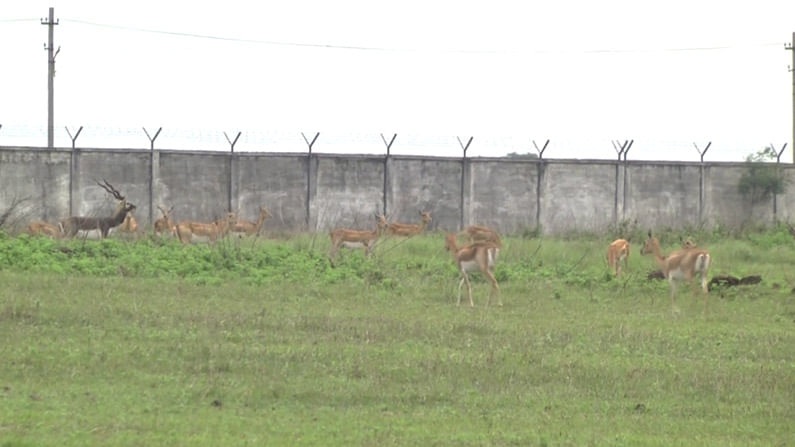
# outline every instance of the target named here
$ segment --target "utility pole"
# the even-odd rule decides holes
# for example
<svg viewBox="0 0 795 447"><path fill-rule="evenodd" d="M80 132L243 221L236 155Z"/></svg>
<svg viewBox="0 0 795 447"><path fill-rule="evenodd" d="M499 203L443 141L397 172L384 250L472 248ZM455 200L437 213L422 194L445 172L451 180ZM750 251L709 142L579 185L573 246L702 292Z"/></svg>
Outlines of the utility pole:
<svg viewBox="0 0 795 447"><path fill-rule="evenodd" d="M795 32L793 32L792 39L791 43L785 45L785 49L791 51L793 59L792 66L790 66L789 71L792 73L793 81L793 129L792 127L793 137L793 164L795 164L795 51L793 48L795 45Z"/></svg>
<svg viewBox="0 0 795 447"><path fill-rule="evenodd" d="M49 19L41 19L41 25L48 25L48 45L44 45L48 53L48 148L54 148L54 87L55 65L55 58L60 50L60 46L54 53L54 26L58 24L58 21L54 19L54 7L49 7Z"/></svg>

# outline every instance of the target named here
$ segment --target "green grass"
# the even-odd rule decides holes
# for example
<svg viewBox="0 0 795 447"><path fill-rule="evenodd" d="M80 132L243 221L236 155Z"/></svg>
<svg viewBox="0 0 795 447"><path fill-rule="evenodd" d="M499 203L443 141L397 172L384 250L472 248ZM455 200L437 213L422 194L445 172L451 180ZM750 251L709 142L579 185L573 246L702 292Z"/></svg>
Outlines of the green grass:
<svg viewBox="0 0 795 447"><path fill-rule="evenodd" d="M56 446L427 445L762 446L791 445L795 397L795 298L789 266L795 262L795 245L774 230L726 240L701 238L714 256L713 274L763 275L761 285L712 290L708 314L684 286L679 298L680 315L672 316L666 283L644 279L654 261L639 255L640 242L633 244L628 275L616 281L607 272L604 259L606 238L507 239L497 271L505 307L484 307L488 285L474 280L475 308L456 307L457 273L439 235L379 244L371 260L347 251L332 267L325 258L327 238L306 236L287 241L227 243L214 249L151 241L58 242L0 235L0 446ZM663 239L664 249L677 245L674 236Z"/></svg>

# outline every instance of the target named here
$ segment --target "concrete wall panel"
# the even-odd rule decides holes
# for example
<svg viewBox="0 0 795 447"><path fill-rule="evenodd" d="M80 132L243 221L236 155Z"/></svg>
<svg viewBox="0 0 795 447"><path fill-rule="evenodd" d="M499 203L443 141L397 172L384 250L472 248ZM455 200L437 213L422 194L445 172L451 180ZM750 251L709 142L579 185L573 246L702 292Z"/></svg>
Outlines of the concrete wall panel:
<svg viewBox="0 0 795 447"><path fill-rule="evenodd" d="M503 234L517 233L536 226L538 164L534 162L511 162L504 160L487 160L471 159L469 163L469 180L467 184L467 193L468 199L466 203L464 225L484 225L497 229Z"/></svg>
<svg viewBox="0 0 795 447"><path fill-rule="evenodd" d="M290 155L252 154L238 154L235 167L236 177L235 182L237 194L233 196L233 207L243 218L254 221L258 216L260 206L265 205L273 215L265 224L265 229L306 229L306 168L307 158Z"/></svg>
<svg viewBox="0 0 795 447"><path fill-rule="evenodd" d="M641 228L671 228L694 227L699 224L699 166L695 164L685 164L643 163L637 162L628 164L627 208L625 218L636 221Z"/></svg>
<svg viewBox="0 0 795 447"><path fill-rule="evenodd" d="M613 205L615 201L615 166L610 163L590 163L575 161L546 162L542 179L541 228L544 234L562 234L576 232L603 232L613 223Z"/></svg>
<svg viewBox="0 0 795 447"><path fill-rule="evenodd" d="M44 220L53 223L68 216L69 210L70 151L52 151L29 148L21 150L10 150L0 147L0 213L5 211L15 201L25 199L16 209L15 217L20 220L19 224L26 225L29 220Z"/></svg>
<svg viewBox="0 0 795 447"><path fill-rule="evenodd" d="M316 188L313 202L312 213L316 218L318 230L327 230L339 227L362 229L374 228L374 215L383 213L384 162L382 158L355 156L336 157L330 156L320 156L317 163Z"/></svg>
<svg viewBox="0 0 795 447"><path fill-rule="evenodd" d="M224 153L197 153L161 152L159 158L159 177L156 183L154 205L175 206L172 215L176 223L187 220L192 220L208 222L222 217L228 208L230 178L229 173L230 156Z"/></svg>
<svg viewBox="0 0 795 447"><path fill-rule="evenodd" d="M419 223L419 211L430 211L433 220L427 229L432 231L436 229L454 230L458 228L460 219L461 182L462 162L458 159L414 157L401 157L390 158L387 198L387 214L390 220L408 223Z"/></svg>

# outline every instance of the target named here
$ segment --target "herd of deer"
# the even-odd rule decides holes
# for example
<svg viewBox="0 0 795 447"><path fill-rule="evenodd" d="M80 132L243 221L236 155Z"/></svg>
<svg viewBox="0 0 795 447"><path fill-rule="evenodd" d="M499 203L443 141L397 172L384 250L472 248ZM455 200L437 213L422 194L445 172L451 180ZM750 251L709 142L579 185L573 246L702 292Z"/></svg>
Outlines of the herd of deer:
<svg viewBox="0 0 795 447"><path fill-rule="evenodd" d="M116 226L122 234L137 235L139 227L134 215L135 205L127 201L125 197L108 182L104 180L96 183L120 202L111 216L103 217L72 216L62 220L56 225L41 221L30 222L26 232L32 236L46 236L54 238L70 238L79 237L105 239ZM154 222L154 234L158 236L167 235L177 237L183 243L203 241L211 243L228 234L243 236L259 235L265 221L271 215L266 207L260 207L259 219L255 222L237 218L236 213L228 213L222 218L210 223L184 221L177 224L172 219L173 206L167 209L159 205L158 208L163 215Z"/></svg>
<svg viewBox="0 0 795 447"><path fill-rule="evenodd" d="M499 295L499 285L494 275L494 271L502 244L499 233L495 230L484 226L473 225L466 227L462 233L447 233L445 237L445 249L451 252L461 276L458 288L457 306L461 303L462 286L466 284L470 306L474 306L469 273L481 272L491 284L487 302L488 307L493 295L497 295L498 305L503 305ZM82 233L87 238L93 231L100 239L107 237L111 229L119 226L122 233L137 234L138 226L133 214L136 207L122 196L107 180L97 184L119 201L114 213L108 217L71 216L55 225L39 221L29 223L27 231L32 236L41 235L54 238L67 237L72 238ZM243 236L259 235L267 218L272 216L266 207L260 206L258 220L254 222L237 218L237 213L229 212L223 217L210 223L189 221L183 221L177 224L172 219L173 206L168 209L158 206L163 216L154 222L154 235L169 235L178 238L184 244L203 241L212 244L228 234ZM699 275L704 299L704 312L707 308L707 275L711 262L711 256L707 251L698 248L689 240L684 241L681 249L664 256L661 252L659 241L649 230L648 237L641 251L642 255L653 254L656 262L669 282L672 307L676 311L675 296L678 282L691 280ZM363 248L365 255L369 256L375 244L384 233L393 236L411 237L423 233L432 219L430 212L419 211L420 221L415 224L393 222L389 223L383 215L375 215L375 226L374 230L335 229L330 232L331 246L329 257L332 261L342 247L353 249ZM630 252L630 243L624 239L618 239L608 246L607 261L610 268L618 277L627 265ZM457 238L464 235L468 237L470 245L458 246Z"/></svg>
<svg viewBox="0 0 795 447"><path fill-rule="evenodd" d="M493 295L497 295L499 306L503 304L499 296L499 286L493 273L502 244L498 232L487 227L474 225L466 228L463 233L469 237L471 244L461 247L457 245L458 234L452 233L446 233L445 248L451 252L461 275L461 279L459 283L457 305L460 305L462 288L466 284L470 306L474 306L471 287L468 273L480 271L492 285L488 298L487 305L489 305ZM372 248L383 233L393 236L411 237L422 233L432 220L430 212L419 211L420 222L416 224L399 223L395 222L389 224L383 215L375 215L375 229L371 231L340 228L330 231L331 246L329 256L333 259L341 247L354 249L363 248L366 256L370 254Z"/></svg>
<svg viewBox="0 0 795 447"><path fill-rule="evenodd" d="M662 254L659 240L649 230L648 237L640 251L641 255L652 254L663 275L669 282L672 311L677 312L675 298L678 282L690 282L698 276L704 303L704 312L707 312L708 299L707 276L712 259L708 251L698 248L692 240L687 239L682 242L682 248L666 255ZM624 239L617 239L608 246L607 255L608 264L617 277L621 274L622 265L627 266L630 249L630 243Z"/></svg>

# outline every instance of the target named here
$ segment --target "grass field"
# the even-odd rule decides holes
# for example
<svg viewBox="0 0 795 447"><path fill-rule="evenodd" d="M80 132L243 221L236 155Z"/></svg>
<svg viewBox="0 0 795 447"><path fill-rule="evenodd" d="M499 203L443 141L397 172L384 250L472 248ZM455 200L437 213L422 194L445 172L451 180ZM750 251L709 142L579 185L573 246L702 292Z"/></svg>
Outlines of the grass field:
<svg viewBox="0 0 795 447"><path fill-rule="evenodd" d="M440 235L381 243L370 260L349 251L332 267L326 259L327 237L304 236L285 241L227 243L213 249L150 241L61 242L0 236L0 446L260 446L264 445L381 446L388 445L689 446L787 446L795 443L795 294L795 245L785 230L723 238L709 235L702 238L714 257L712 274L763 275L762 284L711 291L707 315L687 287L680 288L679 315L672 315L666 282L645 280L654 260L639 256L640 242L633 245L627 277L615 281L609 274L603 258L608 238L536 239L507 238L497 271L504 307L484 307L488 284L474 281L476 308L454 306L459 278ZM676 247L676 239L663 238L664 249Z"/></svg>

